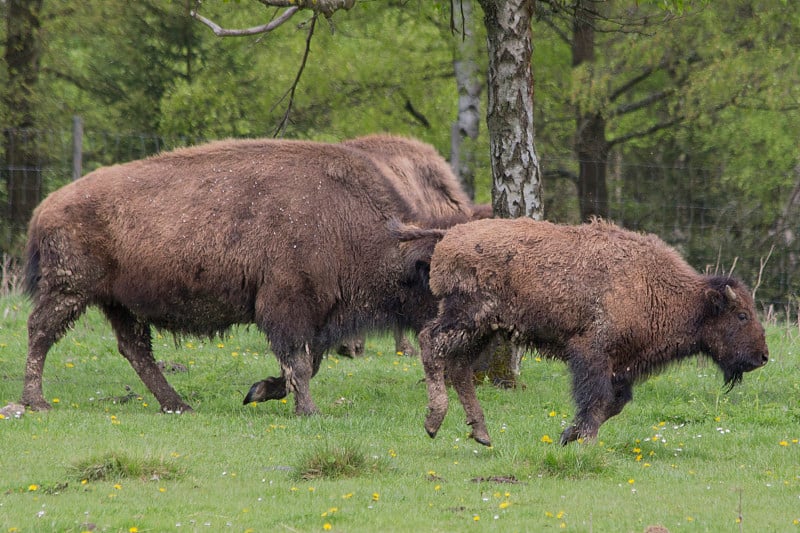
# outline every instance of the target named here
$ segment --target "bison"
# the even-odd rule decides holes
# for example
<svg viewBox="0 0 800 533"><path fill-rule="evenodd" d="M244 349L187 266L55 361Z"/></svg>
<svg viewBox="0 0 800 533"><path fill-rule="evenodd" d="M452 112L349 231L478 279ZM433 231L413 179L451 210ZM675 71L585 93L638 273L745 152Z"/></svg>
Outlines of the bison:
<svg viewBox="0 0 800 533"><path fill-rule="evenodd" d="M461 198L452 198L450 216L430 217L409 201L393 179L365 151L339 144L254 139L218 141L97 170L49 195L36 209L29 225L25 283L34 305L28 320L28 352L21 403L38 410L50 409L42 390L42 374L47 352L89 305L103 311L116 334L119 349L166 412L183 412L191 409L165 379L152 354L151 327L181 335L213 336L236 324L254 324L265 333L280 364L282 386L295 394L295 413L308 415L317 411L309 391L309 382L325 349L357 333L375 328L403 327L418 331L435 313L435 302L427 286L426 271L420 267L429 257L433 247L401 247L385 223L391 218L430 223L441 228L470 219L471 209Z"/></svg>
<svg viewBox="0 0 800 533"><path fill-rule="evenodd" d="M506 335L519 344L568 363L577 412L573 423L561 434L561 444L596 437L600 424L618 413L632 398L632 385L669 364L695 354L707 354L723 372L725 382L730 388L741 381L744 373L763 366L769 359L764 330L757 317L753 299L742 282L731 277L700 275L674 251L656 236L636 233L599 220L581 226L565 226L522 218L511 220L482 220L456 226L444 232L405 227L394 228L399 239L439 238L430 263L430 289L440 300L438 315L418 334L430 403L425 427L431 438L437 434L448 407L444 373L450 378L466 413L473 438L483 445L491 445L483 413L477 400L470 367L483 347L496 335Z"/></svg>
<svg viewBox="0 0 800 533"><path fill-rule="evenodd" d="M385 134L374 134L340 142L343 146L360 151L380 169L382 176L389 179L407 204L414 207L419 218L446 220L463 217L467 213L473 220L491 216L491 206L486 204L473 205L446 161L432 146L414 139ZM286 397L287 392L285 376L269 377L253 384L244 399L244 404ZM364 342L362 335L344 340L336 350L340 355L355 356L363 352ZM416 354L413 345L404 336L404 326L398 323L393 329L396 352L411 355ZM323 353L312 353L315 374L319 366Z"/></svg>

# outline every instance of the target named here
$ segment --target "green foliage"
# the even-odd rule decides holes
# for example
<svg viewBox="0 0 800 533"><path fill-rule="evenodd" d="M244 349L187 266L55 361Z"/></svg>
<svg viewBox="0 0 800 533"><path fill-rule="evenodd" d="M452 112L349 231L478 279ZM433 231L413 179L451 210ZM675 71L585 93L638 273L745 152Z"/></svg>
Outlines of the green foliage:
<svg viewBox="0 0 800 533"><path fill-rule="evenodd" d="M628 227L656 233L678 247L694 267L724 270L736 265L736 273L752 285L762 280L762 297L783 307L800 291L800 276L792 247L776 237L774 223L787 208L788 196L798 179L795 170L799 157L800 100L797 65L799 7L773 9L770 2L674 2L666 13L659 2L639 2L634 10L627 3L604 3L596 23L594 60L573 68L569 62L570 47L562 37L571 35L569 10L543 15L542 30L556 29L552 34L539 35L535 68L539 82L535 104L542 109L537 127L537 143L546 170L577 171L577 163L565 153L575 135L574 110L602 115L607 124L603 140L613 147L609 166L610 216ZM566 184L549 181L545 188L555 189L548 218L576 222L563 199ZM555 48L541 51L543 41Z"/></svg>
<svg viewBox="0 0 800 533"><path fill-rule="evenodd" d="M503 530L643 531L648 525L661 524L671 530L706 531L736 530L738 518L747 530L792 531L798 527L797 497L800 481L796 458L800 448L797 374L800 369L800 332L798 325L774 324L767 329L772 360L730 393L722 393L722 378L710 363L687 361L635 387L635 400L602 427L597 442L559 447L558 435L574 414L565 364L527 356L521 368L525 390L478 389L495 446L489 449L472 442L455 394L450 393L451 409L436 439L429 439L422 428L426 397L420 361L394 354L392 337L369 337L363 359L326 358L311 387L322 415L296 418L291 401L242 406L242 396L252 382L279 369L256 328L238 329L214 341L188 338L177 348L170 338L154 337L156 359L183 364L188 369L166 377L196 408L194 415L160 415L157 405L117 349L110 329L94 309L51 351L45 368L44 391L54 410L0 421L4 444L0 459L0 529L4 531L131 531L161 531L206 529L255 530L346 531L454 531L472 527ZM0 299L0 405L20 398L30 303L17 297Z"/></svg>
<svg viewBox="0 0 800 533"><path fill-rule="evenodd" d="M571 33L570 2L538 3L534 29L534 54L536 147L547 175L544 186L547 219L578 222L575 185L562 177L578 171L572 150L576 132L576 109L599 114L607 121L606 140L613 144L609 170L612 218L633 228L655 232L680 248L695 267L718 263L729 266L739 256L737 273L752 285L758 277L761 260L776 246L765 272L763 297L784 306L800 293L794 248L774 238L774 226L796 181L794 170L800 158L800 81L796 67L800 45L800 7L795 3L722 1L652 0L599 3L594 62L573 69L568 39ZM39 87L33 96L43 137L44 193L70 180L69 129L74 114L83 117L86 136L84 169L145 156L161 149L212 138L274 135L289 105L289 92L301 67L311 14L305 10L268 35L221 39L187 13L193 2L91 0L77 3L44 2L43 27L44 50ZM453 48L460 36L451 34L449 2L358 2L354 8L317 21L308 57L294 94L285 137L334 140L385 130L421 138L449 156L451 128L458 105L452 69ZM200 5L201 13L227 28L244 28L265 22L279 12L256 1L206 0ZM487 202L491 197L488 137L484 127L474 145L478 154L476 201ZM3 225L5 251L19 251L21 239ZM484 41L479 4L473 3L479 43ZM117 137L109 142L92 141L99 133ZM480 53L478 70L484 73L488 59ZM408 111L409 105L428 122L428 126ZM0 107L0 119L11 112ZM1 183L0 202L6 197Z"/></svg>

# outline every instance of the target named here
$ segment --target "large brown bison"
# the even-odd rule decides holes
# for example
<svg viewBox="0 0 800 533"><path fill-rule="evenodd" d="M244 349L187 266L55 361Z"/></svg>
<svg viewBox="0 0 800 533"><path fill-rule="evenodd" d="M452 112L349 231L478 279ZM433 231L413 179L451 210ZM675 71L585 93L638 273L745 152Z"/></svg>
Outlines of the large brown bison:
<svg viewBox="0 0 800 533"><path fill-rule="evenodd" d="M395 217L405 221L424 220L441 227L470 219L470 207L454 208L450 217L429 218L407 200L396 184L364 151L342 145L296 141L236 140L177 150L135 162L99 169L51 194L37 207L30 224L27 248L26 287L34 302L28 322L29 343L22 402L35 409L49 409L42 392L42 373L47 352L89 305L99 307L112 324L120 350L158 401L164 412L182 412L190 409L164 377L153 359L150 326L175 333L213 336L235 324L255 323L267 336L281 366L284 391L295 392L295 412L306 415L317 410L309 392L309 381L325 349L363 330L400 326L417 331L435 314L435 303L426 285L426 271L421 268L433 247L404 250L389 231L385 221Z"/></svg>
<svg viewBox="0 0 800 533"><path fill-rule="evenodd" d="M360 151L378 167L383 178L389 179L406 204L414 207L417 216L426 219L443 220L462 219L466 214L472 219L491 217L491 206L484 204L473 205L446 161L432 146L414 139L385 134L374 134L340 142L343 146ZM283 398L287 392L284 374L278 377L269 377L253 384L244 399L244 403L256 402ZM362 335L344 340L337 350L340 354L354 356L363 351L364 341ZM404 324L398 323L393 329L396 351L411 355L415 354L413 346L403 335ZM317 352L312 354L314 375L324 354Z"/></svg>
<svg viewBox="0 0 800 533"><path fill-rule="evenodd" d="M599 221L579 226L562 226L525 218L512 220L486 220L461 224L445 232L397 228L398 237L404 240L445 235L435 247L430 266L430 287L440 300L438 316L421 331L419 338L429 397L429 412L424 426L431 437L435 436L448 409L444 373L451 379L472 427L472 436L481 444L490 445L483 413L476 397L470 369L478 353L497 333L511 337L514 341L566 362L571 370L577 412L574 422L561 434L562 445L580 438L595 438L602 422L619 413L632 396L632 385L670 363L703 352L722 369L725 383L732 387L742 380L743 373L761 367L769 360L764 330L758 320L752 297L742 282L730 277L700 275L658 237L627 231L609 223Z"/></svg>

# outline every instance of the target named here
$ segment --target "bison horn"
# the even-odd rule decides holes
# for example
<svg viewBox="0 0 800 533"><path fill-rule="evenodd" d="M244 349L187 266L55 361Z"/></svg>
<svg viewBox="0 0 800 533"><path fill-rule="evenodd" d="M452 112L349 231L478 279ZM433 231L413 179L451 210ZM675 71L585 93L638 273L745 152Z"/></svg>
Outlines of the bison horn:
<svg viewBox="0 0 800 533"><path fill-rule="evenodd" d="M725 293L729 300L732 301L736 301L738 298L737 294L734 292L730 285L726 285L725 288Z"/></svg>

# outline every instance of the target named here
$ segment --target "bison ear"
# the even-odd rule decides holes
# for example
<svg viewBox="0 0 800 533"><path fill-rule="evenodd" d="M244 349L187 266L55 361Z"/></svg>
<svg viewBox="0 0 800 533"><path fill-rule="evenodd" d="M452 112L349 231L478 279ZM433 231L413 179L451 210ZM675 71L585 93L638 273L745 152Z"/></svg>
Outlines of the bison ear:
<svg viewBox="0 0 800 533"><path fill-rule="evenodd" d="M725 285L723 289L710 288L706 289L705 293L706 301L713 316L718 316L731 306L730 305L739 298L729 285Z"/></svg>
<svg viewBox="0 0 800 533"><path fill-rule="evenodd" d="M705 292L706 303L711 315L716 316L720 315L724 311L726 304L726 298L721 292L712 288L708 288Z"/></svg>

